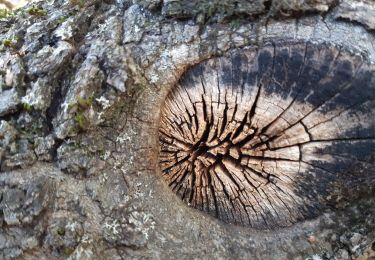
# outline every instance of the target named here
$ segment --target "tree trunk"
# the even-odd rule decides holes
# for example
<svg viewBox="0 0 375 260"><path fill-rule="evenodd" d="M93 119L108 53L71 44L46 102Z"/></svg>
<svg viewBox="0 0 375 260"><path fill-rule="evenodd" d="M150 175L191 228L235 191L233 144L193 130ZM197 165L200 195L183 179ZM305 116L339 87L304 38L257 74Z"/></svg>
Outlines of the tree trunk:
<svg viewBox="0 0 375 260"><path fill-rule="evenodd" d="M367 259L375 256L375 159L375 34L375 6L372 0L236 1L87 0L53 0L36 2L0 19L0 248L0 259L45 259L179 258L228 259Z"/></svg>

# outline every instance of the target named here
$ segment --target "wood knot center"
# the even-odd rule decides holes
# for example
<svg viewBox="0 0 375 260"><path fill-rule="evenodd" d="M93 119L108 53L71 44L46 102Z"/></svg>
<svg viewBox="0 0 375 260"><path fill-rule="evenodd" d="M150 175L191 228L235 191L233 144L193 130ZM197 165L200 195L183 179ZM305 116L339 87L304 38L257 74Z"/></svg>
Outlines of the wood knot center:
<svg viewBox="0 0 375 260"><path fill-rule="evenodd" d="M337 175L354 162L373 153L375 126L373 114L374 110L374 92L371 88L374 75L361 58L329 46L319 46L312 44L297 43L267 45L259 49L233 50L223 57L213 58L194 66L187 71L166 98L161 115L159 131L160 149L160 165L164 179L177 195L189 205L206 212L226 222L261 228L288 226L300 220L317 216L327 205L326 201Z"/></svg>

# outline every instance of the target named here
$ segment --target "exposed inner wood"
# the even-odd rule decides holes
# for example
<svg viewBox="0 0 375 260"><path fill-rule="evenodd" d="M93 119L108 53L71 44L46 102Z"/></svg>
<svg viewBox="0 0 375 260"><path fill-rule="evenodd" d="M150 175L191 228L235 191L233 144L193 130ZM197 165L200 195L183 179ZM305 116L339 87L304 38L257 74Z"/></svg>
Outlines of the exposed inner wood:
<svg viewBox="0 0 375 260"><path fill-rule="evenodd" d="M209 213L226 222L261 228L283 226L288 226L300 220L318 215L325 206L325 202L330 193L332 184L349 165L375 153L375 110L374 71L358 56L352 55L331 46L307 44L282 44L265 46L257 50L234 50L224 57L210 59L195 66L187 71L165 101L160 122L160 165L165 179L174 192L191 206Z"/></svg>

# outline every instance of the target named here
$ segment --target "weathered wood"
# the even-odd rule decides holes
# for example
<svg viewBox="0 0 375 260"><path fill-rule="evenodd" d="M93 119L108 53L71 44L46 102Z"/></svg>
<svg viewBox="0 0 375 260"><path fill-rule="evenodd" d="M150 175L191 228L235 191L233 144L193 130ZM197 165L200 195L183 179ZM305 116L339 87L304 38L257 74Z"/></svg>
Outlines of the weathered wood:
<svg viewBox="0 0 375 260"><path fill-rule="evenodd" d="M193 207L207 212L226 222L252 226L258 228L281 226L288 226L302 219L314 217L326 206L327 197L331 194L333 182L352 164L364 157L375 155L375 95L373 78L374 74L362 58L328 45L316 45L309 43L281 43L266 45L259 49L234 50L224 57L212 58L189 69L166 99L163 109L160 126L160 163L165 180L181 199Z"/></svg>
<svg viewBox="0 0 375 260"><path fill-rule="evenodd" d="M375 70L359 69L349 88L341 86L339 78L331 86L317 87L319 78L332 78L340 70L335 61L343 61L346 56L357 68L363 60L343 52L350 50L363 56L366 61L375 63L374 0L282 0L186 0L172 1L150 0L36 0L21 10L0 13L0 259L176 259L350 259L374 257L375 219L375 156L368 158L369 140L343 140L356 136L365 136L366 124L370 122L373 89L368 87ZM184 205L163 180L158 163L159 156L171 173L165 175L172 188L188 202L190 197L190 184L193 189L192 201L197 209ZM331 90L338 95L319 106L318 94L310 95L308 91L320 88ZM179 88L193 88L197 91L173 91L167 108L176 115L160 118L167 94L179 84ZM174 136L160 135L162 146L158 145L160 123L173 126ZM197 146L190 150L205 132L207 126L218 131L209 131L207 141L212 147ZM318 45L297 44L260 47L270 42L313 42ZM250 225L257 227L290 225L293 219L298 223L286 228L256 231ZM228 222L248 223L247 227L238 227L208 216L205 211ZM355 117L353 131L348 131L342 124ZM327 187L334 190L328 202L324 197ZM225 59L208 59L228 53ZM185 81L178 80L189 67ZM205 86L205 106L202 101L203 82ZM190 67L205 60L204 66ZM304 85L296 85L299 76ZM314 214L319 217L303 221Z"/></svg>

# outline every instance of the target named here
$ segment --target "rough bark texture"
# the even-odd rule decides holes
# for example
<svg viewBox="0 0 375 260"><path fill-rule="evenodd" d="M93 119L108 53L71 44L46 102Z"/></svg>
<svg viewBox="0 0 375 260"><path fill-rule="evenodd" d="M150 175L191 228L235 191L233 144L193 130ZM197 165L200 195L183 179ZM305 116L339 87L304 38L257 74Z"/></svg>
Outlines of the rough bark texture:
<svg viewBox="0 0 375 260"><path fill-rule="evenodd" d="M325 259L375 258L374 147L375 21L373 1L286 0L282 1L162 1L158 0L108 1L53 0L40 2L0 19L0 171L0 258L41 259L98 259L145 258L168 259L252 259ZM164 165L159 163L159 149L159 130L166 118L164 112L171 94L199 80L186 78L199 68L208 68L213 61L221 61L231 67L238 64L229 58L237 54L251 65L264 50L269 53L271 65L259 66L261 87L243 93L249 100L246 107L258 100L248 111L251 117L243 124L227 126L241 129L231 133L231 142L235 144L256 128L263 129L251 145L266 144L260 155L249 154L246 162L255 171L268 171L273 168L255 161L269 157L289 160L287 176L293 180L293 185L285 178L281 184L294 189L287 205L272 199L262 209L268 222L254 220L242 226L229 223L245 223L217 215L222 221L186 205L172 191L163 178ZM304 59L284 66L277 58L286 48L289 56L299 52ZM215 68L225 87L242 78L230 76L227 69ZM194 137L186 137L192 142L196 159L206 153L205 159L211 164L207 148L199 144L195 147ZM228 144L212 152L214 165L218 157L229 154ZM297 147L296 151L276 153L287 142L288 148ZM217 163L232 165L237 163L224 158ZM310 163L310 169L300 168L301 161ZM211 74L201 78L208 81L214 79ZM295 173L301 171L302 177L293 179ZM267 175L265 179L271 183L277 181ZM231 185L229 179L222 190ZM303 77L306 84L297 84ZM232 150L232 157L237 158L236 151ZM282 174L278 171L267 174Z"/></svg>

